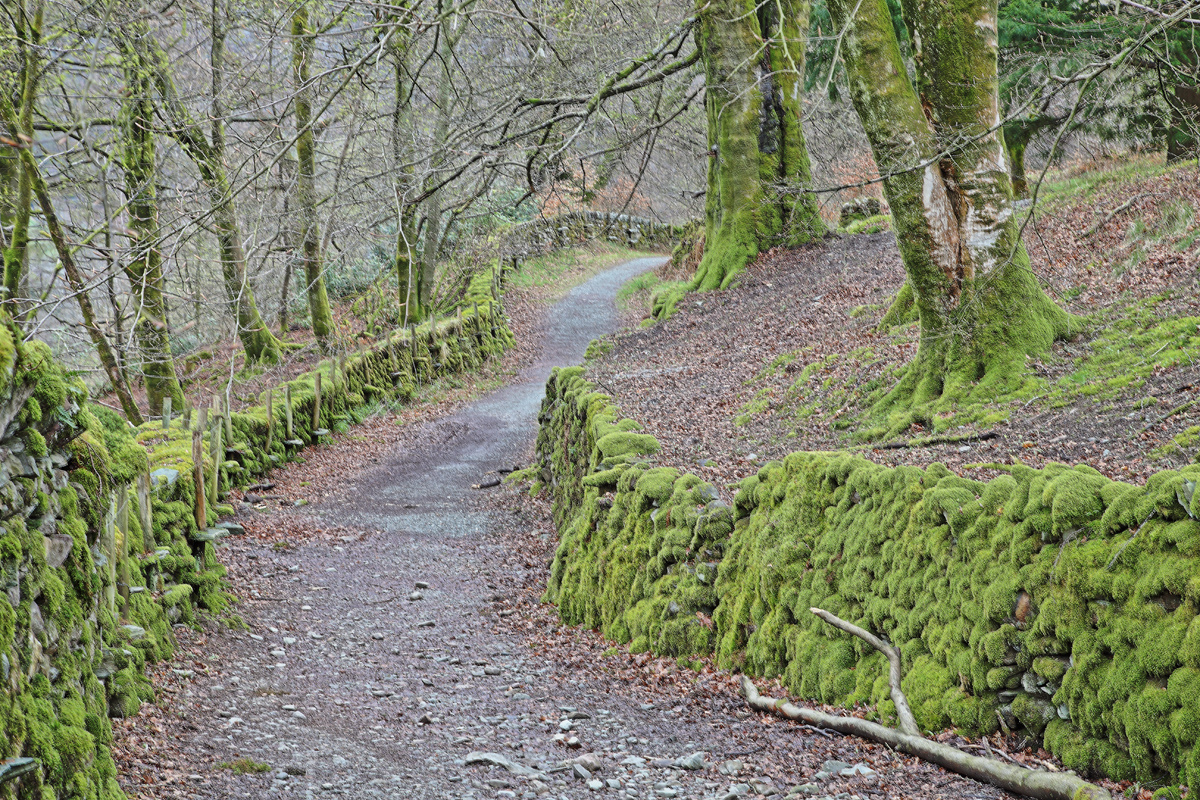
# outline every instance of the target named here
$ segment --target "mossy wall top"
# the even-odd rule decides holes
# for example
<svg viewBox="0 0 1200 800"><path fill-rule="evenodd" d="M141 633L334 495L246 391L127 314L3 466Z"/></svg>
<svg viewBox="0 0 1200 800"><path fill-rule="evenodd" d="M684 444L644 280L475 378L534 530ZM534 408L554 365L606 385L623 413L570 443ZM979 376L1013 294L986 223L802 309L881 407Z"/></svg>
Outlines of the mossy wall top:
<svg viewBox="0 0 1200 800"><path fill-rule="evenodd" d="M550 379L541 417L539 452L543 481L552 487L561 534L548 592L568 621L591 624L638 649L680 655L715 651L721 665L781 678L794 693L829 703L873 702L884 718L892 716L883 657L808 613L818 606L888 638L902 650L906 691L919 723L928 730L952 724L973 732L1025 728L1074 769L1119 778L1166 778L1200 787L1200 496L1200 466L1157 474L1144 487L1113 482L1087 466L1050 465L1040 471L1018 465L986 482L957 476L942 466L889 468L847 454L797 452L740 483L732 508L698 478L648 463L656 444L642 433L633 453L604 454L601 432L634 427L575 370L560 370Z"/></svg>

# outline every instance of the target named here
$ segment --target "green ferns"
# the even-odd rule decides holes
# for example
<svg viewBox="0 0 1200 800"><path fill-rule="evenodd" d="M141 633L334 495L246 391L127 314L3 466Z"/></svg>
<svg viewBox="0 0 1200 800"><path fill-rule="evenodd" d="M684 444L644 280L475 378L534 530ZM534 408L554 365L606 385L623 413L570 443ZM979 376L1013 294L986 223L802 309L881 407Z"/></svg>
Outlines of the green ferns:
<svg viewBox="0 0 1200 800"><path fill-rule="evenodd" d="M794 693L832 704L873 703L884 720L893 717L884 660L867 646L818 621L807 609L818 606L886 637L901 648L905 690L921 728L935 730L950 724L975 734L1020 727L1039 737L1073 769L1120 779L1170 779L1200 786L1200 491L1200 466L1157 474L1143 488L1117 483L1084 466L1012 467L1009 473L984 483L955 475L942 466L888 468L848 454L797 452L740 482L731 507L697 477L648 463L657 445L640 433L637 447L609 454L598 446L615 430L635 427L575 369L557 371L548 384L538 441L542 484L554 487L555 513L561 535L547 593L566 621L595 627L638 650L678 656L713 652L721 665L781 679Z"/></svg>

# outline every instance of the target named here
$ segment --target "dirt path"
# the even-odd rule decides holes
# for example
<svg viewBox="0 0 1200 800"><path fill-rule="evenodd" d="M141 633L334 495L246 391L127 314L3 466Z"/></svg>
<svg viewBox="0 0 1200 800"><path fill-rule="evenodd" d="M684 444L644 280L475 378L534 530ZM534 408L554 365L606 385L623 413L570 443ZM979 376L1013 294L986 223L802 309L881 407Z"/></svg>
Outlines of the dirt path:
<svg viewBox="0 0 1200 800"><path fill-rule="evenodd" d="M518 380L445 418L415 427L391 453L312 506L271 515L271 526L324 533L285 550L247 536L225 547L248 630L214 627L186 642L163 683L168 698L149 727L178 754L139 776L124 772L131 796L215 798L312 798L339 795L353 798L628 797L718 798L805 784L805 797L1004 798L1002 794L852 740L750 714L734 694L728 676L624 654L587 632L558 628L536 598L552 543L543 506L470 489L489 471L526 460L530 453L544 381L552 365L578 363L589 341L617 324L612 299L622 282L662 262L641 258L605 272L572 291L549 312L541 354ZM831 757L863 768L855 777L816 775ZM511 768L465 763L472 752L495 753L509 760ZM586 753L596 753L591 775L562 762ZM687 770L675 762L700 751L709 765ZM237 774L258 764L263 773Z"/></svg>

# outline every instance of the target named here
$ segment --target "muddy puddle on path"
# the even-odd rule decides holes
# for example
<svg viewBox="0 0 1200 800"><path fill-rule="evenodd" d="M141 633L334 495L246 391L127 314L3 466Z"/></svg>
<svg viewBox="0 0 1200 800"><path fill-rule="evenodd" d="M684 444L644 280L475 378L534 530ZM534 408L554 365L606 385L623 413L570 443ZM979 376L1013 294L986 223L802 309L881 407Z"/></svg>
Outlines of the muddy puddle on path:
<svg viewBox="0 0 1200 800"><path fill-rule="evenodd" d="M731 692L656 697L597 666L597 647L565 660L561 648L552 659L531 650L530 636L496 614L521 591L528 567L512 557L521 536L528 536L535 510L497 510L469 488L487 472L527 459L536 430L536 413L551 366L580 362L588 342L618 324L613 298L623 282L661 263L661 259L638 259L603 273L572 291L549 312L542 354L516 381L444 419L418 427L382 462L352 477L319 504L271 518L282 527L298 523L301 514L320 525L359 533L280 551L247 540L234 545L243 581L250 580L259 599L237 607L249 630L212 629L201 644L210 669L185 683L172 706L189 776L142 797L369 798L719 798L771 787L760 780L773 774L781 794L820 768L825 758L901 769L923 789L917 793L897 792L862 776L815 785L816 796L999 798L1004 794L930 770L900 765L899 758L855 740L817 736L749 714ZM470 752L500 753L509 767L464 764ZM561 766L564 759L597 753L593 774ZM711 765L692 771L671 764L702 750ZM239 775L227 767L240 761L271 767L260 774ZM578 738L579 749L569 750L555 735Z"/></svg>

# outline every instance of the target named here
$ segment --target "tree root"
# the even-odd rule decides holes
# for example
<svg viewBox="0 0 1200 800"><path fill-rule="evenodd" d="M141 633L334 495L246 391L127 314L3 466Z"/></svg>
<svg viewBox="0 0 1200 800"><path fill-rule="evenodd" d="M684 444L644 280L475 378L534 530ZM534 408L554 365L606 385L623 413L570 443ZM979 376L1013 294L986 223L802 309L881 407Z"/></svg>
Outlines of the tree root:
<svg viewBox="0 0 1200 800"><path fill-rule="evenodd" d="M786 701L762 697L748 677L741 677L741 689L749 705L756 710L772 712L789 719L874 741L938 765L954 773L1024 796L1046 800L1112 800L1109 792L1072 774L1045 772L1005 763L995 759L972 755L950 746L925 738L917 733L908 733L860 718L827 714L816 710L799 707ZM892 699L896 704L902 727L917 729L907 702L900 688L901 677L898 651L877 637L821 609L813 608L812 612L827 622L864 640L888 657L891 666L889 677Z"/></svg>

